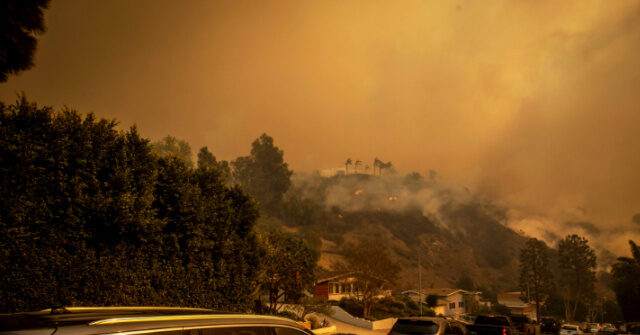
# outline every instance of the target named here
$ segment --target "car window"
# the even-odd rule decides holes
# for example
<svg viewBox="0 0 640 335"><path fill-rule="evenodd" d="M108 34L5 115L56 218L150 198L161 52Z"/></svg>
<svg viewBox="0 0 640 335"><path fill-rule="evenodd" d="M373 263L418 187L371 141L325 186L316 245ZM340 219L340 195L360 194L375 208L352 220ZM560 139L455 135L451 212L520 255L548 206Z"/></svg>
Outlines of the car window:
<svg viewBox="0 0 640 335"><path fill-rule="evenodd" d="M306 333L300 330L295 329L286 327L273 327L272 329L274 334L277 335L307 335ZM274 335L272 334L271 334L269 335Z"/></svg>
<svg viewBox="0 0 640 335"><path fill-rule="evenodd" d="M177 330L175 331L164 331L154 332L149 335L181 335L181 331Z"/></svg>
<svg viewBox="0 0 640 335"><path fill-rule="evenodd" d="M189 335L267 335L264 327L221 327L219 328L209 328L197 329L198 333L194 334L192 331Z"/></svg>

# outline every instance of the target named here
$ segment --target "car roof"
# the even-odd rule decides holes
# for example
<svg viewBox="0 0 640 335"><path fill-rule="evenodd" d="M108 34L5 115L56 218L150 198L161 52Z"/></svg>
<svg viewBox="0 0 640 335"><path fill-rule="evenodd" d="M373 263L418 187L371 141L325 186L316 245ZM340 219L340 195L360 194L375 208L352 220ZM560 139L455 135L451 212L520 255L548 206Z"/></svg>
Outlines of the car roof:
<svg viewBox="0 0 640 335"><path fill-rule="evenodd" d="M397 319L399 320L418 321L431 321L439 324L443 323L447 321L456 321L454 320L448 320L442 317L431 317L418 316L414 317L401 317Z"/></svg>
<svg viewBox="0 0 640 335"><path fill-rule="evenodd" d="M71 308L55 308L42 311L0 315L0 333L9 334L28 334L32 335L51 334L55 331L56 335L95 334L116 333L130 331L140 331L152 329L186 328L191 327L234 325L282 325L302 329L300 325L288 319L271 316L244 314L235 314L227 312L221 312L208 309L190 308L153 307L73 307Z"/></svg>

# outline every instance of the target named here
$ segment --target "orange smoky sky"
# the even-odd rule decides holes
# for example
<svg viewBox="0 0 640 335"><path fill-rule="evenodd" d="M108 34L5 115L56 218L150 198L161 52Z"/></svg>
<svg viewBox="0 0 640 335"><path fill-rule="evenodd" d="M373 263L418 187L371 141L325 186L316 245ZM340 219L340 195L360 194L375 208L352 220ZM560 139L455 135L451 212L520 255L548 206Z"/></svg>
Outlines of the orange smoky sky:
<svg viewBox="0 0 640 335"><path fill-rule="evenodd" d="M448 182L512 206L515 227L532 234L544 222L590 221L607 237L608 247L626 251L625 238L639 236L640 226L630 219L640 211L640 1L625 1L271 1L89 1L53 0L46 16L47 32L40 37L35 67L0 85L0 99L10 103L20 91L41 105L64 106L119 120L122 127L137 124L142 134L154 140L169 134L189 141L195 150L206 145L221 160L248 154L250 143L263 132L273 136L294 171L307 171L343 166L347 157L370 164L376 156L393 163L400 172L435 170Z"/></svg>

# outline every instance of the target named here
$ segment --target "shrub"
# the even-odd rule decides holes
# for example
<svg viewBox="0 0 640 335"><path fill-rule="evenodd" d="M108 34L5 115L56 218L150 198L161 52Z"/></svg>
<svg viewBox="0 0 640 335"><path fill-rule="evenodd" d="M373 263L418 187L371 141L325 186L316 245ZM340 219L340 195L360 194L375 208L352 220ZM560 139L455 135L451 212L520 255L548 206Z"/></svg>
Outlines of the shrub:
<svg viewBox="0 0 640 335"><path fill-rule="evenodd" d="M356 300L352 298L342 298L340 301L339 306L352 315L358 317L363 317L364 312L364 308L361 303Z"/></svg>

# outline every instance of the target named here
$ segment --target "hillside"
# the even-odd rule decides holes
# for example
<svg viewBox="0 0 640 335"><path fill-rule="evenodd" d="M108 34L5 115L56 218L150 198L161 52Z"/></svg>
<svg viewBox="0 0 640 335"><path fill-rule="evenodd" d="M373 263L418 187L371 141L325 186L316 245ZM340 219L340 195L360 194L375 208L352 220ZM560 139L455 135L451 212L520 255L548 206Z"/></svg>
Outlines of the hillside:
<svg viewBox="0 0 640 335"><path fill-rule="evenodd" d="M517 288L518 260L519 251L526 238L502 225L505 215L500 209L466 192L458 192L440 185L432 180L425 180L418 175L411 175L407 177L359 175L327 177L296 175L292 178L293 185L286 197L280 219L262 218L261 226L277 225L298 233L320 253L319 265L330 271L333 262L340 259L341 247L346 243L354 243L361 239L374 240L387 249L390 255L402 269L397 285L399 289L418 288L418 258L422 267L422 287L452 287L463 277L470 277L477 286L483 286L496 290L511 290Z"/></svg>

